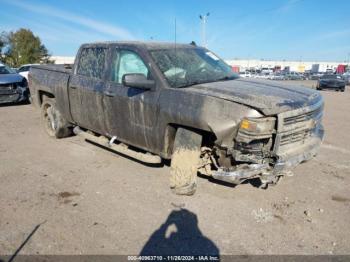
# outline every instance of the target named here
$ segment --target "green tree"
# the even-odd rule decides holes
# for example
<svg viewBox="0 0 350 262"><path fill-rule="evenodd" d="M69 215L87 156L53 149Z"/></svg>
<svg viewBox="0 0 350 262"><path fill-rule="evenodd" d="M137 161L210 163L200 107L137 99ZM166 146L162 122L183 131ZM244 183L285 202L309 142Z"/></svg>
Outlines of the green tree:
<svg viewBox="0 0 350 262"><path fill-rule="evenodd" d="M2 39L7 39L3 43L4 55L4 59L6 63L13 67L19 67L20 65L34 63L50 63L50 56L47 49L41 42L40 38L37 36L35 36L31 30L22 28L14 32L10 32Z"/></svg>
<svg viewBox="0 0 350 262"><path fill-rule="evenodd" d="M5 32L1 32L3 33L0 33L0 61L3 61L4 60L3 53L3 48L5 47L6 43L5 36Z"/></svg>

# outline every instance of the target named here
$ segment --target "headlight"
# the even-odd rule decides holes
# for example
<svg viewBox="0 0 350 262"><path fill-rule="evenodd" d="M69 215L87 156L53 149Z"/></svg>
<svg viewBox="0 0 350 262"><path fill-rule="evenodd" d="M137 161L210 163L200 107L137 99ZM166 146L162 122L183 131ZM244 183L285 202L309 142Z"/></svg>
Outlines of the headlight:
<svg viewBox="0 0 350 262"><path fill-rule="evenodd" d="M240 131L249 133L260 134L270 134L274 131L275 125L275 118L271 117L266 117L262 118L245 118L241 121L240 126Z"/></svg>

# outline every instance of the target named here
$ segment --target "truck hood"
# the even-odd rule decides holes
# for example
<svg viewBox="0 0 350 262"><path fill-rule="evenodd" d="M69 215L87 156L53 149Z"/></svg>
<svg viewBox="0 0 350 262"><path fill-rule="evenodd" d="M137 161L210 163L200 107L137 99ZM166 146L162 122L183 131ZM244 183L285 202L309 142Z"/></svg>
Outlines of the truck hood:
<svg viewBox="0 0 350 262"><path fill-rule="evenodd" d="M23 77L21 75L17 74L0 74L0 84L8 84L21 82L23 79Z"/></svg>
<svg viewBox="0 0 350 262"><path fill-rule="evenodd" d="M195 85L184 89L189 92L199 93L200 94L227 100L246 105L258 110L266 115L273 115L314 104L322 98L318 91L309 88L266 80L237 79L226 81L214 82Z"/></svg>

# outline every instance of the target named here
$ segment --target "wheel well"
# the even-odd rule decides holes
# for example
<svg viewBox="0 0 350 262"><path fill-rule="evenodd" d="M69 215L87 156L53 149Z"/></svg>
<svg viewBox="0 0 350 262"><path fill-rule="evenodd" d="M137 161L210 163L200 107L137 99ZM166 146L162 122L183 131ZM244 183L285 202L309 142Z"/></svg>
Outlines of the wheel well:
<svg viewBox="0 0 350 262"><path fill-rule="evenodd" d="M41 91L40 89L39 94L39 102L41 107L44 97L45 96L50 98L54 98L54 95L51 93L45 91Z"/></svg>
<svg viewBox="0 0 350 262"><path fill-rule="evenodd" d="M202 146L205 146L212 147L217 139L214 133L207 131L187 126L184 126L176 124L170 124L172 123L168 124L165 131L164 144L164 152L170 157L172 154L174 142L176 134L178 128L183 128L194 132L199 134L203 136L202 142Z"/></svg>

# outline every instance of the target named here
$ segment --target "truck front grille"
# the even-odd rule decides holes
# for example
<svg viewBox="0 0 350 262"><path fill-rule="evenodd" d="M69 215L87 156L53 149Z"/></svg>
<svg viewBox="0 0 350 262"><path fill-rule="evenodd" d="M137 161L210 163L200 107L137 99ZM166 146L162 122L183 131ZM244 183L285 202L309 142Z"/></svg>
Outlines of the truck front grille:
<svg viewBox="0 0 350 262"><path fill-rule="evenodd" d="M285 145L290 144L301 142L303 143L305 141L309 138L311 134L310 130L303 130L301 131L284 135L281 136L280 145L281 146Z"/></svg>
<svg viewBox="0 0 350 262"><path fill-rule="evenodd" d="M286 126L290 125L307 121L311 119L315 119L319 116L323 109L322 106L318 108L317 108L314 110L298 115L287 117L283 119L284 123L284 126Z"/></svg>
<svg viewBox="0 0 350 262"><path fill-rule="evenodd" d="M282 113L278 115L278 124L277 131L274 148L274 152L278 155L294 149L298 146L301 146L305 144L316 134L318 129L321 125L321 123L323 112L323 101L321 98L320 101L314 105L299 109Z"/></svg>

